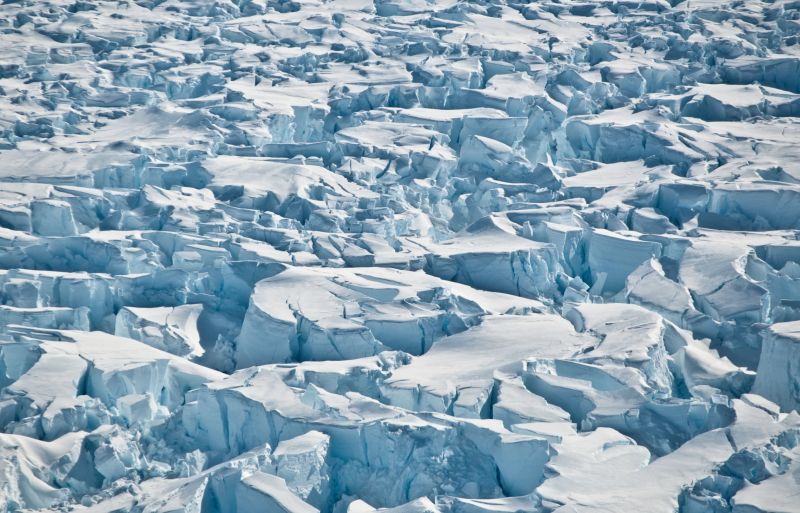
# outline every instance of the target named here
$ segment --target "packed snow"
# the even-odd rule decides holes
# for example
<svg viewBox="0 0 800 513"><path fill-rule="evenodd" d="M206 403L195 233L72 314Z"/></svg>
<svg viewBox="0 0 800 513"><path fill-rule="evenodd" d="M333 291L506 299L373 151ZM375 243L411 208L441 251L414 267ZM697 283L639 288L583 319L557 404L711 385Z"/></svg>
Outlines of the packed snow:
<svg viewBox="0 0 800 513"><path fill-rule="evenodd" d="M800 1L785 0L7 0L0 5L0 513L23 511L175 513L800 513Z"/></svg>

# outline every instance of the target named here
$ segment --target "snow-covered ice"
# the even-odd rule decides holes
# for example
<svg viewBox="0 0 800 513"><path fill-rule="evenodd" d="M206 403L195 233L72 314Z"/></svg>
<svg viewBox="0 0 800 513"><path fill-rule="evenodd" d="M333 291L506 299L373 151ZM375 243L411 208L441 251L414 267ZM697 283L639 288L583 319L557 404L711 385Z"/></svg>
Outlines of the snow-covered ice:
<svg viewBox="0 0 800 513"><path fill-rule="evenodd" d="M10 0L0 4L0 511L253 513L800 513L800 3L794 0Z"/></svg>

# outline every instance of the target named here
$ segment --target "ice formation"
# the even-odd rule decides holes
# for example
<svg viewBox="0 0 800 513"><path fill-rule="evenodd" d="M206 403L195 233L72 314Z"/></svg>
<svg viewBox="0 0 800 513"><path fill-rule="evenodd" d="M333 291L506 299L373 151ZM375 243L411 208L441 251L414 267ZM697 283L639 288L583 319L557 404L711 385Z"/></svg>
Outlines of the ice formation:
<svg viewBox="0 0 800 513"><path fill-rule="evenodd" d="M800 1L785 0L7 0L0 5L0 511L192 513L800 513Z"/></svg>

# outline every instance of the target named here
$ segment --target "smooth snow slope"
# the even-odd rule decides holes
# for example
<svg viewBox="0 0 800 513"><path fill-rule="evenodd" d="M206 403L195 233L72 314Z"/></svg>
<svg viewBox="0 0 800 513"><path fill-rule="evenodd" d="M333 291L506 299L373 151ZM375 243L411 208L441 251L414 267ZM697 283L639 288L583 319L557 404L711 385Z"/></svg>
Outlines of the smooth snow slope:
<svg viewBox="0 0 800 513"><path fill-rule="evenodd" d="M0 513L23 511L178 513L800 513L800 3L795 0L107 0L7 0L0 5Z"/></svg>

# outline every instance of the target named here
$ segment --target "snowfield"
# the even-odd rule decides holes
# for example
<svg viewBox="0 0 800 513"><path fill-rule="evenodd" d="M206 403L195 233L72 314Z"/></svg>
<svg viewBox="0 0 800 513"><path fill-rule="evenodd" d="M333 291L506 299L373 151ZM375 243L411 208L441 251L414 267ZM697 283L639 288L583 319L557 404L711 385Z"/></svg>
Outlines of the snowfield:
<svg viewBox="0 0 800 513"><path fill-rule="evenodd" d="M0 7L0 513L44 511L103 513L800 513L800 1L777 0L5 0Z"/></svg>

